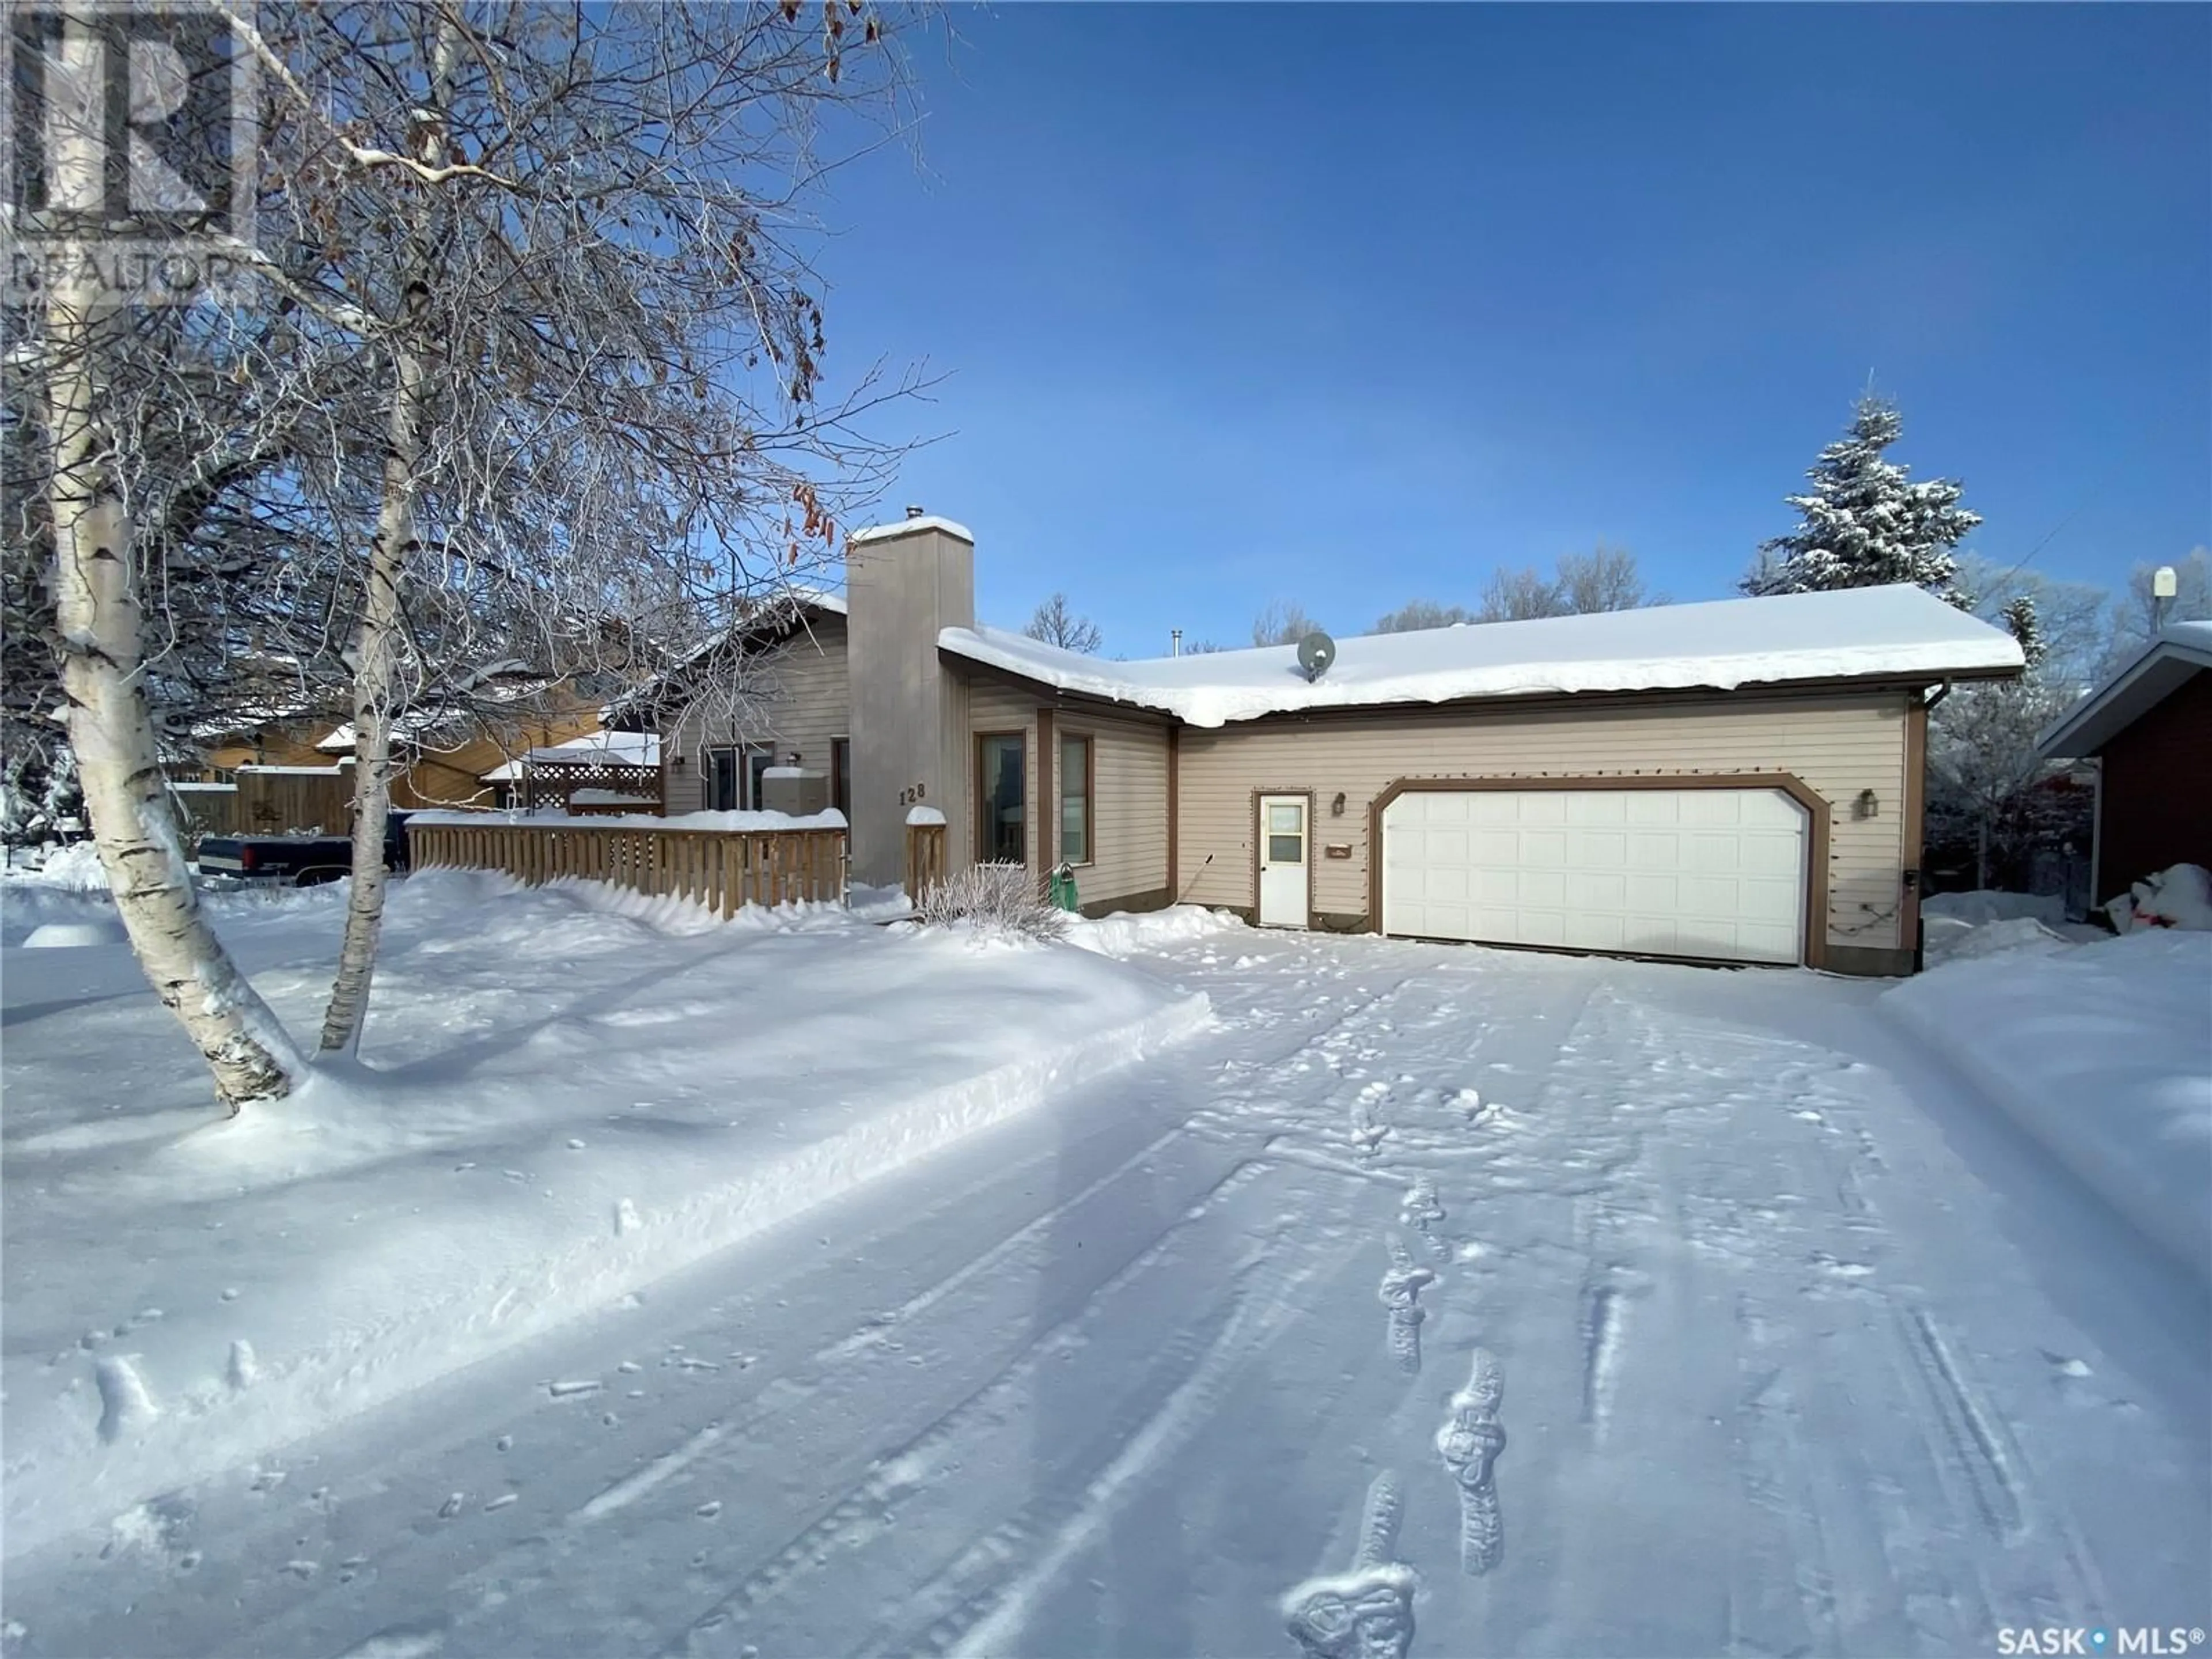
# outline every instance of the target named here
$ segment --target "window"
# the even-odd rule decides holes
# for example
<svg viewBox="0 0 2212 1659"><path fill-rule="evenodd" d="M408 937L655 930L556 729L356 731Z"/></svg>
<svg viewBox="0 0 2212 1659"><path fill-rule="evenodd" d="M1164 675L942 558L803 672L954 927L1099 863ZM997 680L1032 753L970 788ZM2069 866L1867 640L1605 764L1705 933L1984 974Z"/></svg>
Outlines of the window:
<svg viewBox="0 0 2212 1659"><path fill-rule="evenodd" d="M1296 864L1304 861L1303 807L1291 804L1271 804L1268 808L1268 860L1272 863Z"/></svg>
<svg viewBox="0 0 2212 1659"><path fill-rule="evenodd" d="M762 810L763 774L774 762L773 750L750 745L743 747L726 746L708 749L703 758L704 811Z"/></svg>
<svg viewBox="0 0 2212 1659"><path fill-rule="evenodd" d="M706 754L704 811L734 811L739 808L738 750L728 747L708 749Z"/></svg>
<svg viewBox="0 0 2212 1659"><path fill-rule="evenodd" d="M978 861L1026 863L1025 814L1025 738L1023 733L984 734L978 737Z"/></svg>
<svg viewBox="0 0 2212 1659"><path fill-rule="evenodd" d="M1071 865L1086 865L1094 861L1091 832L1092 808L1092 738L1085 735L1066 735L1060 739L1059 781L1060 798L1060 859Z"/></svg>
<svg viewBox="0 0 2212 1659"><path fill-rule="evenodd" d="M832 738L831 788L833 806L850 821L852 808L851 745L849 738Z"/></svg>

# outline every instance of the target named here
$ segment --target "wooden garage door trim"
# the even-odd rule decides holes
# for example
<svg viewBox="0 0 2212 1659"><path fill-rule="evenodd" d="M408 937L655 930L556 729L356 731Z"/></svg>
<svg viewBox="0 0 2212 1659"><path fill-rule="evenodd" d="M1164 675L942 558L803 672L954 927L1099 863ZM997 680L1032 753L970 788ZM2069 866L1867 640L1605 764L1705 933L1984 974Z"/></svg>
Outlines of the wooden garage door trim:
<svg viewBox="0 0 2212 1659"><path fill-rule="evenodd" d="M1827 801L1797 775L1785 772L1608 775L1501 775L1405 778L1394 781L1370 803L1368 824L1370 932L1382 932L1382 817L1387 807L1401 795L1416 793L1665 790L1771 790L1785 793L1807 811L1808 821L1803 965L1817 969L1826 966L1828 896L1830 809Z"/></svg>

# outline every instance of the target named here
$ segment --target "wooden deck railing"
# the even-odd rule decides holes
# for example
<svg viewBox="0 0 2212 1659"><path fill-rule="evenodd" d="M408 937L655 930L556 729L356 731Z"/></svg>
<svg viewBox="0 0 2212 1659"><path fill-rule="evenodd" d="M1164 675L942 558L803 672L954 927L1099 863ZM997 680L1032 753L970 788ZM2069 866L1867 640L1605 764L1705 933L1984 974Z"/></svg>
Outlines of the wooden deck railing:
<svg viewBox="0 0 2212 1659"><path fill-rule="evenodd" d="M801 900L842 903L846 896L845 831L836 829L760 831L694 830L624 825L415 823L407 826L413 868L455 867L501 871L532 886L566 878L599 881L641 893L685 898L709 906L726 919L744 904L775 905Z"/></svg>
<svg viewBox="0 0 2212 1659"><path fill-rule="evenodd" d="M917 905L946 875L946 827L941 823L910 823L906 826L904 888L909 900Z"/></svg>

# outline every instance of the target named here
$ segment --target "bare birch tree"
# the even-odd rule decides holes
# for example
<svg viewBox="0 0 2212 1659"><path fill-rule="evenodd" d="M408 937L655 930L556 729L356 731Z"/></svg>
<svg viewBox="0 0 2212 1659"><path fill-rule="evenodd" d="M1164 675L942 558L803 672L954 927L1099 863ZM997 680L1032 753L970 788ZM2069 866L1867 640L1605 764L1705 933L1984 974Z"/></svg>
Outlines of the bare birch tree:
<svg viewBox="0 0 2212 1659"><path fill-rule="evenodd" d="M59 659L59 692L94 839L133 950L162 1003L175 1015L210 1067L219 1100L230 1110L288 1092L299 1062L281 1027L216 939L196 899L146 693L144 546L133 513L133 433L149 402L177 387L157 373L165 354L143 350L145 334L179 326L173 318L149 324L103 276L91 240L104 194L105 42L91 9L65 15L46 65L46 203L55 224L67 228L32 314L11 319L9 404L37 421L46 483L44 530L52 543L50 643Z"/></svg>
<svg viewBox="0 0 2212 1659"><path fill-rule="evenodd" d="M902 82L878 16L848 0L803 21L799 9L694 4L560 10L436 2L418 6L331 5L239 21L277 85L295 236L327 249L323 271L296 286L304 313L355 337L360 376L350 394L353 439L315 478L337 510L373 498L374 524L363 527L354 641L354 883L322 1049L350 1051L362 1031L383 909L392 718L403 706L459 702L504 672L552 678L628 671L709 609L739 613L838 553L838 520L878 486L896 455L854 425L888 392L870 374L835 401L823 397L823 313L805 209L830 164L815 153L826 110L843 154L896 127Z"/></svg>
<svg viewBox="0 0 2212 1659"><path fill-rule="evenodd" d="M198 697L246 707L248 682L289 678L287 708L321 707L347 691L358 738L357 881L323 1046L358 1043L380 920L391 720L404 707L474 717L532 673L618 691L731 616L753 611L838 551L838 520L877 489L896 455L855 426L873 403L902 392L866 374L825 398L822 306L805 204L831 163L815 154L818 111L848 157L898 128L902 84L878 19L848 0L802 23L799 7L514 8L451 3L230 9L272 88L263 152L264 248L234 248L256 275L240 301L149 322L100 291L56 283L8 319L9 475L34 481L37 507L10 520L9 571L49 549L48 600L10 605L60 661L51 690L9 696L10 720L63 705L118 903L149 975L202 1050L229 1106L285 1092L300 1061L199 914L161 766L166 719L189 731ZM95 199L96 142L47 161L55 199ZM87 67L99 56L86 20L63 43Z"/></svg>

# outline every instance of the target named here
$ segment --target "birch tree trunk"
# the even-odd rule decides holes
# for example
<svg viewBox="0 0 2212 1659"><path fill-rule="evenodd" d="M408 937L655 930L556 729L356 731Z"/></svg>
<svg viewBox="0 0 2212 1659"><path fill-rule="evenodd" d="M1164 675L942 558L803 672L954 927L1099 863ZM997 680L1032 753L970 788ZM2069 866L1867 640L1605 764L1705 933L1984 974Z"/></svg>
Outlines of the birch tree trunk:
<svg viewBox="0 0 2212 1659"><path fill-rule="evenodd" d="M56 623L62 642L67 726L97 850L134 953L163 1005L177 1017L211 1069L219 1098L234 1116L245 1103L287 1095L298 1060L276 1018L232 961L198 903L143 688L143 615L133 569L132 526L114 471L116 441L104 364L123 323L118 296L102 288L92 259L80 250L46 290L43 313ZM52 199L75 209L100 201L100 44L78 16L66 18L59 51L77 118L55 125L67 132L47 158Z"/></svg>
<svg viewBox="0 0 2212 1659"><path fill-rule="evenodd" d="M432 189L425 186L410 204L416 215L394 341L394 386L376 537L370 550L362 617L356 646L355 696L356 800L351 849L351 888L342 950L319 1046L324 1054L357 1052L368 1011L388 883L384 845L390 811L391 731L396 690L395 655L401 631L399 584L416 544L416 497L424 415L422 356L428 308ZM410 147L419 163L433 168L445 161L453 73L462 42L451 12L441 13L426 105L416 112Z"/></svg>
<svg viewBox="0 0 2212 1659"><path fill-rule="evenodd" d="M377 533L370 550L363 615L357 638L354 705L356 787L350 891L342 950L319 1042L322 1053L356 1053L365 1023L388 883L384 843L390 815L391 732L395 688L394 654L399 630L399 586L406 560L414 547L414 471L419 457L422 378L419 362L410 349L401 350L398 358Z"/></svg>

